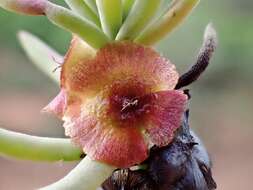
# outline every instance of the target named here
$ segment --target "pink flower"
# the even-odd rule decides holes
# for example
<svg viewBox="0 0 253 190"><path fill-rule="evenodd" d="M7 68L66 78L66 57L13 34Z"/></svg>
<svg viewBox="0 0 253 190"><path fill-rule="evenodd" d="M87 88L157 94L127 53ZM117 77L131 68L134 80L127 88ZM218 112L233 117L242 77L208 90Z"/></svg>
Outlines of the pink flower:
<svg viewBox="0 0 253 190"><path fill-rule="evenodd" d="M108 45L96 52L91 50L79 38L74 38L71 47L67 54L62 68L61 79L61 92L49 105L45 110L54 112L64 120L65 133L92 158L121 168L128 167L138 164L145 160L148 156L148 151L151 146L156 145L160 147L168 145L173 139L175 131L180 127L182 114L185 110L185 106L187 101L187 97L182 91L174 90L179 77L174 65L150 48L135 44L131 42L116 42Z"/></svg>

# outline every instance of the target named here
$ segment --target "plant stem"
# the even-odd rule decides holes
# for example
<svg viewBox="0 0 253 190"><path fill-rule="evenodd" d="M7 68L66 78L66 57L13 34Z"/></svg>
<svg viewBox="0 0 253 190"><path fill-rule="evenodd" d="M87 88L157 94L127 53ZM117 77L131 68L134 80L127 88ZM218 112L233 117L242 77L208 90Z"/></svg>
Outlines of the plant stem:
<svg viewBox="0 0 253 190"><path fill-rule="evenodd" d="M148 45L151 46L153 45L163 38L179 25L186 17L197 4L200 0L173 0L169 9L166 14L162 16L156 20L145 29L135 40L135 42L140 43L144 45Z"/></svg>
<svg viewBox="0 0 253 190"><path fill-rule="evenodd" d="M95 190L100 187L103 182L109 177L116 168L96 161L91 160L87 155L69 174L57 182L53 184L46 187L39 189L42 190Z"/></svg>
<svg viewBox="0 0 253 190"><path fill-rule="evenodd" d="M6 130L0 128L0 154L18 159L38 161L69 161L80 160L83 153L80 148L77 147L72 144L69 139L54 138L40 137L23 134Z"/></svg>

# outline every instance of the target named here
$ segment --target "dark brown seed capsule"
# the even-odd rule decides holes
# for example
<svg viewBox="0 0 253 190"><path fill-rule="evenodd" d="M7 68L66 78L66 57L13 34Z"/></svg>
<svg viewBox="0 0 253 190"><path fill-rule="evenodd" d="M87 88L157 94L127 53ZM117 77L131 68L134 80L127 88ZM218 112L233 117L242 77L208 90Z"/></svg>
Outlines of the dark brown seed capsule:
<svg viewBox="0 0 253 190"><path fill-rule="evenodd" d="M216 188L216 184L212 177L211 168L211 163L207 152L201 141L194 132L189 129L188 118L188 110L184 115L184 119L182 125L177 134L173 142L169 146L161 148L153 147L151 151L149 159L144 162L148 166L147 170L129 171L131 170L121 170L115 171L113 175L109 179L104 182L103 187L104 190L176 190L212 190Z"/></svg>
<svg viewBox="0 0 253 190"><path fill-rule="evenodd" d="M186 112L184 116L184 121L181 128L178 132L178 134L173 143L168 147L156 150L151 155L149 163L149 171L150 175L155 182L159 190L212 190L216 188L216 184L212 178L211 169L211 163L207 152L201 141L193 131L190 131L188 121L188 112Z"/></svg>

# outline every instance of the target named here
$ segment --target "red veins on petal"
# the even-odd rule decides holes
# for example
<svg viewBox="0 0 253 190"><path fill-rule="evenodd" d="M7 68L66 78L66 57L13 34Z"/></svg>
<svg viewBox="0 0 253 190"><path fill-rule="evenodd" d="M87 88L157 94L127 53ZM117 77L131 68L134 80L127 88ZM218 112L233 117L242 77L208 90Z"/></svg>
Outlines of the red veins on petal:
<svg viewBox="0 0 253 190"><path fill-rule="evenodd" d="M89 95L93 95L98 92L114 83L115 81L132 80L136 80L149 87L152 91L165 90L173 90L178 80L178 73L177 73L174 65L150 48L148 48L129 42L118 42L116 43L110 44L100 50L94 59L91 59L84 62L80 61L76 63L74 67L66 73L69 79L69 83L71 91L81 92L82 96Z"/></svg>
<svg viewBox="0 0 253 190"><path fill-rule="evenodd" d="M48 106L49 110L53 110L58 114L63 112L54 110L64 110L63 118L64 122L65 134L69 137L78 145L92 158L121 168L129 167L142 162L148 157L148 148L153 145L162 146L168 145L172 141L175 131L180 127L182 115L185 109L187 97L183 92L174 90L179 77L174 65L150 48L129 42L116 42L108 45L98 51L97 53L78 38L74 38L67 54L62 68L61 77L61 85L65 93L65 104L57 102L64 102L59 100L63 99L61 95Z"/></svg>
<svg viewBox="0 0 253 190"><path fill-rule="evenodd" d="M173 139L175 130L177 130L181 123L181 119L186 106L187 100L187 96L181 91L172 90L174 91L163 91L152 94L147 96L151 96L151 103L152 105L147 120L148 124L146 127L146 131L152 143L158 146L165 146L169 144Z"/></svg>
<svg viewBox="0 0 253 190"><path fill-rule="evenodd" d="M78 37L77 36L73 36L73 38L71 42L70 47L66 55L65 54L64 62L61 73L61 83L62 87L67 88L68 86L69 80L71 80L70 76L69 74L75 71L76 71L77 66L76 65L80 62L84 63L84 65L86 61L90 59L93 59L96 54L96 53L95 49L92 48L85 42Z"/></svg>
<svg viewBox="0 0 253 190"><path fill-rule="evenodd" d="M76 117L71 117L66 119L64 124L66 135L70 136L74 142L83 148L86 153L94 159L123 168L135 165L140 163L146 159L148 155L148 147L151 145L164 146L169 144L173 139L174 133L180 125L182 115L184 111L187 98L181 91L173 91L164 91L148 94L137 98L137 105L132 105L122 112L118 106L117 103L111 104L111 97L97 97L89 103L87 101L83 107L83 111L80 110L80 115ZM122 94L118 93L119 98ZM133 94L134 90L129 93ZM144 133L148 134L145 137Z"/></svg>
<svg viewBox="0 0 253 190"><path fill-rule="evenodd" d="M147 145L144 140L138 128L120 128L112 125L108 125L107 121L100 120L92 116L87 115L79 118L75 118L72 122L65 122L64 126L69 135L75 143L81 146L88 155L94 159L116 166L123 168L128 167L141 162L147 158L148 152Z"/></svg>

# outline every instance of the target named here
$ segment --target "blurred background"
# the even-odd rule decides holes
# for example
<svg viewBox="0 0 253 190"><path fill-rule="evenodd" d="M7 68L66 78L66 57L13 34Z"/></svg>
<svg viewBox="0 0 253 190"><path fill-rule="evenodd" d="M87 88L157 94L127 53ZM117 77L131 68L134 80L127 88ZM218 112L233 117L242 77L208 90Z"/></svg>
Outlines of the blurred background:
<svg viewBox="0 0 253 190"><path fill-rule="evenodd" d="M158 45L157 49L170 59L182 74L195 61L198 50L202 42L202 37L205 26L211 21L219 33L219 45L215 55L208 69L199 81L190 86L192 97L190 105L191 115L191 125L203 140L209 151L213 161L213 173L220 190L229 190L248 189L252 188L253 168L253 87L253 21L253 0L211 0L213 1L203 0L184 24L165 40ZM64 55L68 46L71 35L49 23L46 18L40 17L19 16L0 9L0 127L25 133L43 136L64 137L60 121L52 117L40 114L40 110L58 93L58 87L36 68L30 62L22 50L17 40L16 35L19 30L27 30L38 36ZM0 190L28 190L37 188L53 182L66 174L77 163L40 163L25 161L19 161L0 157Z"/></svg>

